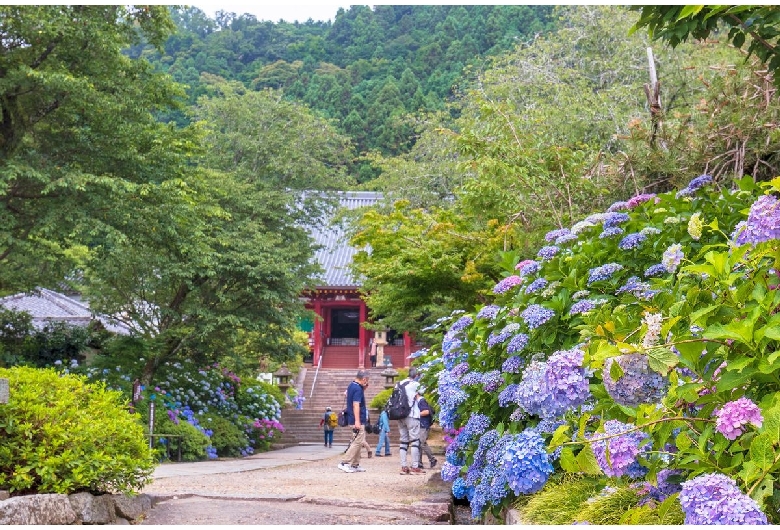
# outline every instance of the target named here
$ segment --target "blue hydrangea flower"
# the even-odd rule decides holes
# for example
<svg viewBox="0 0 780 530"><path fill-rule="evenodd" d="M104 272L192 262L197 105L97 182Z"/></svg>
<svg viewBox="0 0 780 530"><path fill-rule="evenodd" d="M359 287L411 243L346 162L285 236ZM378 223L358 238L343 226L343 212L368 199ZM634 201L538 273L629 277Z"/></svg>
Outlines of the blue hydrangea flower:
<svg viewBox="0 0 780 530"><path fill-rule="evenodd" d="M517 384L510 384L499 394L498 398L498 402L500 407L505 407L510 405L514 403L516 398L516 393L518 386Z"/></svg>
<svg viewBox="0 0 780 530"><path fill-rule="evenodd" d="M521 333L519 333L512 338L507 347L507 353L511 354L518 353L524 349L527 344L529 339L528 335Z"/></svg>
<svg viewBox="0 0 780 530"><path fill-rule="evenodd" d="M608 212L605 217L603 221L603 227L605 230L609 228L615 227L624 222L626 222L631 218L628 214L620 212Z"/></svg>
<svg viewBox="0 0 780 530"><path fill-rule="evenodd" d="M553 467L550 463L543 438L536 432L528 429L513 437L505 449L503 457L504 463L504 470L508 484L515 495L535 493L543 487L553 472Z"/></svg>
<svg viewBox="0 0 780 530"><path fill-rule="evenodd" d="M502 365L501 372L508 373L520 373L524 364L524 359L519 356L513 356L506 359Z"/></svg>
<svg viewBox="0 0 780 530"><path fill-rule="evenodd" d="M519 273L520 276L523 277L535 274L540 270L540 263L535 261L530 261L532 262L527 263L520 268Z"/></svg>
<svg viewBox="0 0 780 530"><path fill-rule="evenodd" d="M537 278L530 284L528 286L525 291L526 294L531 294L542 290L548 285L548 281L544 278Z"/></svg>
<svg viewBox="0 0 780 530"><path fill-rule="evenodd" d="M450 328L450 333L457 333L463 330L469 326L474 322L473 318L467 315L458 319Z"/></svg>
<svg viewBox="0 0 780 530"><path fill-rule="evenodd" d="M559 251L559 247L553 245L551 246L544 246L538 251L537 256L544 261L548 261L554 258Z"/></svg>
<svg viewBox="0 0 780 530"><path fill-rule="evenodd" d="M621 227L610 227L610 228L603 230L599 237L600 239L604 239L621 235L625 232Z"/></svg>
<svg viewBox="0 0 780 530"><path fill-rule="evenodd" d="M589 273L588 286L598 281L604 281L609 279L617 272L623 269L623 265L616 263L608 263L604 265L590 269Z"/></svg>
<svg viewBox="0 0 780 530"><path fill-rule="evenodd" d="M529 329L535 329L549 321L549 320L555 316L555 312L540 305L536 304L531 304L520 315L524 322L525 322Z"/></svg>
<svg viewBox="0 0 780 530"><path fill-rule="evenodd" d="M484 307L477 313L476 317L480 319L488 319L493 320L498 313L501 307L492 304Z"/></svg>
<svg viewBox="0 0 780 530"><path fill-rule="evenodd" d="M618 243L618 248L622 250L632 250L637 248L646 240L646 236L640 232L638 233L633 233L626 236Z"/></svg>
<svg viewBox="0 0 780 530"><path fill-rule="evenodd" d="M516 401L518 405L530 414L536 415L542 418L551 418L559 416L567 410L581 405L587 401L590 396L589 383L583 363L585 353L575 347L574 349L555 352L546 362L532 361L523 373L523 377L516 392Z"/></svg>
<svg viewBox="0 0 780 530"><path fill-rule="evenodd" d="M649 278L651 277L655 277L663 275L667 273L667 269L665 265L661 263L650 266L650 267L645 270L644 276Z"/></svg>
<svg viewBox="0 0 780 530"><path fill-rule="evenodd" d="M563 228L550 231L545 235L545 241L553 241L559 237L571 233L568 228Z"/></svg>
<svg viewBox="0 0 780 530"><path fill-rule="evenodd" d="M627 354L610 358L605 361L602 378L605 389L615 402L625 406L632 407L648 403L658 403L665 396L669 383L668 379L649 368L648 356L640 354ZM622 375L617 380L613 380L611 370L613 363L617 363L622 371Z"/></svg>
<svg viewBox="0 0 780 530"><path fill-rule="evenodd" d="M500 332L496 333L495 332L490 335L487 342L488 347L492 347L498 344L502 344L517 331L521 326L517 323L511 323L503 328Z"/></svg>
<svg viewBox="0 0 780 530"><path fill-rule="evenodd" d="M483 390L486 392L493 392L499 388L504 382L503 376L501 375L501 371L497 370L493 370L483 374L482 380Z"/></svg>
<svg viewBox="0 0 780 530"><path fill-rule="evenodd" d="M562 235L555 239L554 243L559 246L572 241L576 241L579 237L575 234L573 233L570 233Z"/></svg>
<svg viewBox="0 0 780 530"><path fill-rule="evenodd" d="M572 304L571 308L569 313L573 315L578 314L585 313L590 311L594 309L596 305L593 301L585 299L587 300L581 300Z"/></svg>
<svg viewBox="0 0 780 530"><path fill-rule="evenodd" d="M691 196L698 190L702 187L712 182L712 177L708 175L704 174L691 180L687 187L677 192L676 197L678 198Z"/></svg>
<svg viewBox="0 0 780 530"><path fill-rule="evenodd" d="M618 289L615 294L618 295L625 293L631 293L639 299L647 301L653 298L659 291L657 290L652 290L649 283L641 282L637 276L632 276L627 280L625 284Z"/></svg>

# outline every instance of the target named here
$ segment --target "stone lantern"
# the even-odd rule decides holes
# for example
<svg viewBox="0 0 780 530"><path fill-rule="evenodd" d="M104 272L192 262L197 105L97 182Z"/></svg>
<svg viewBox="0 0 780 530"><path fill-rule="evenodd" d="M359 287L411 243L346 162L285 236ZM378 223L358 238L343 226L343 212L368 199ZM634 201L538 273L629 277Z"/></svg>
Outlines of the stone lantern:
<svg viewBox="0 0 780 530"><path fill-rule="evenodd" d="M385 377L385 381L384 386L386 389L394 387L394 380L396 376L397 378L398 372L392 368L392 364L386 364L387 368L381 372L381 375Z"/></svg>
<svg viewBox="0 0 780 530"><path fill-rule="evenodd" d="M390 357L384 357L384 346L388 344L387 339L387 331L375 331L374 336L374 343L376 350L377 364L387 366Z"/></svg>
<svg viewBox="0 0 780 530"><path fill-rule="evenodd" d="M289 381L291 374L290 370L286 367L286 363L283 363L277 371L273 373L274 379L275 377L276 384L282 391L286 396L287 389L291 386Z"/></svg>

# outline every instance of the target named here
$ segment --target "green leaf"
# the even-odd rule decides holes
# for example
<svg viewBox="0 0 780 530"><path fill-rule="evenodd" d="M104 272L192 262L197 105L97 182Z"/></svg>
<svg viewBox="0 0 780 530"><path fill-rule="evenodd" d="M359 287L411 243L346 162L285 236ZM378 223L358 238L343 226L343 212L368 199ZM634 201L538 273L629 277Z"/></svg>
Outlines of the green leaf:
<svg viewBox="0 0 780 530"><path fill-rule="evenodd" d="M681 431L677 436L675 442L676 445L679 450L684 452L692 446L692 441L685 431Z"/></svg>
<svg viewBox="0 0 780 530"><path fill-rule="evenodd" d="M648 362L651 369L662 375L667 375L669 371L679 363L679 357L667 347L656 347L647 350Z"/></svg>
<svg viewBox="0 0 780 530"><path fill-rule="evenodd" d="M730 339L740 341L748 345L752 344L753 332L753 327L751 321L740 321L730 323L725 325L717 323L710 326L703 332L703 337L708 339L719 340Z"/></svg>
<svg viewBox="0 0 780 530"><path fill-rule="evenodd" d="M590 445L586 445L577 456L576 460L580 471L583 473L591 475L601 475L602 471L594 454Z"/></svg>
<svg viewBox="0 0 780 530"><path fill-rule="evenodd" d="M573 449L568 447L562 449L559 460L562 470L572 473L576 473L580 471Z"/></svg>
<svg viewBox="0 0 780 530"><path fill-rule="evenodd" d="M685 5L681 11L681 12L677 18L678 21L689 16L697 14L705 7L702 5L694 6L696 5Z"/></svg>
<svg viewBox="0 0 780 530"><path fill-rule="evenodd" d="M552 449L553 448L557 447L563 443L569 441L568 431L571 428L567 425L561 425L556 429L550 442L548 447Z"/></svg>
<svg viewBox="0 0 780 530"><path fill-rule="evenodd" d="M617 381L622 377L624 373L618 362L612 362L610 366L609 376L613 382Z"/></svg>
<svg viewBox="0 0 780 530"><path fill-rule="evenodd" d="M742 372L737 372L727 371L721 374L720 378L716 385L718 392L724 392L741 386L747 383L753 375L757 372L756 368L749 367L744 369Z"/></svg>
<svg viewBox="0 0 780 530"><path fill-rule="evenodd" d="M761 471L767 471L773 466L775 456L773 439L766 433L762 433L754 438L750 446L749 453L751 459Z"/></svg>

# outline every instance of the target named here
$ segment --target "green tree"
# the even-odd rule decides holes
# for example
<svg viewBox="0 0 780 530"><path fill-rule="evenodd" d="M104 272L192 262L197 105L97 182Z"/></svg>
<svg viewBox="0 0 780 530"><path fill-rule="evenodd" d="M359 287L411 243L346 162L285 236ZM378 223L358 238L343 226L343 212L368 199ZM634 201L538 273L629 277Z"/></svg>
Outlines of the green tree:
<svg viewBox="0 0 780 530"><path fill-rule="evenodd" d="M128 227L127 222L154 200L177 200L161 191L171 185L182 186L182 155L189 150L194 133L157 122L154 114L177 106L184 93L165 76L154 72L147 61L131 59L121 51L144 40L161 46L172 27L165 6L4 6L0 8L0 23L5 43L0 54L0 102L0 268L0 292L57 283L85 257L86 247L112 234L118 238Z"/></svg>

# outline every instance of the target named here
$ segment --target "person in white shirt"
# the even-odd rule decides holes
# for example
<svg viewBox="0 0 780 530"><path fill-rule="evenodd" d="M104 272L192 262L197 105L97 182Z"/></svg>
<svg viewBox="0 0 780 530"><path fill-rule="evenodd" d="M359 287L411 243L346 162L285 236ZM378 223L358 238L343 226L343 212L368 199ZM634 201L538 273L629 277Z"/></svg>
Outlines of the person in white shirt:
<svg viewBox="0 0 780 530"><path fill-rule="evenodd" d="M417 381L418 375L418 370L414 367L409 368L409 377L400 382L404 387L411 408L409 416L405 418L397 420L399 426L400 438L399 451L401 463L401 474L407 475L412 474L426 474L419 464L420 460L420 411L417 401L419 397L418 391L421 384ZM407 463L407 454L411 448L411 467Z"/></svg>

